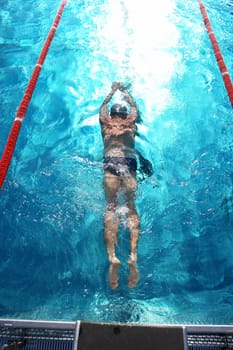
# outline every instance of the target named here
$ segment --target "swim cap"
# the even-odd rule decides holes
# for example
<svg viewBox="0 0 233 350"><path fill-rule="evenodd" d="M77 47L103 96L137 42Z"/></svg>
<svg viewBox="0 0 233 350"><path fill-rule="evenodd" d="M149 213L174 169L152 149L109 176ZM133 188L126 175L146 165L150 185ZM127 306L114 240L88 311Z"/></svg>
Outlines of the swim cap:
<svg viewBox="0 0 233 350"><path fill-rule="evenodd" d="M128 114L128 112L126 106L119 104L114 104L111 108L110 113L111 117L113 115L122 115L127 116Z"/></svg>

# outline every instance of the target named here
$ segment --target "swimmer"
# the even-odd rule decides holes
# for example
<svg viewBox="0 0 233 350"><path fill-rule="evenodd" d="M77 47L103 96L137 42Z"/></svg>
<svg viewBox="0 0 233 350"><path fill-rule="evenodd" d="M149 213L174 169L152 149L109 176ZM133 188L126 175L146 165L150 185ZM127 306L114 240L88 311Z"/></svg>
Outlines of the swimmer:
<svg viewBox="0 0 233 350"><path fill-rule="evenodd" d="M109 275L110 284L113 290L118 287L118 269L120 262L115 253L115 247L118 241L117 236L118 232L119 220L117 210L119 190L124 193L127 210L127 222L130 233L130 254L128 262L130 272L128 282L128 287L131 288L135 287L139 279L139 273L136 266L137 260L137 246L138 244L140 220L134 203L137 186L136 172L137 168L137 164L135 146L136 122L138 115L136 105L133 99L126 90L124 83L113 82L111 91L101 105L99 116L104 147L104 162L103 160L104 176L103 183L105 192L106 202L106 209L104 221L104 235L109 262L110 264ZM109 114L108 104L117 90L121 91L124 99L130 108L129 113L126 105L122 104L113 104Z"/></svg>

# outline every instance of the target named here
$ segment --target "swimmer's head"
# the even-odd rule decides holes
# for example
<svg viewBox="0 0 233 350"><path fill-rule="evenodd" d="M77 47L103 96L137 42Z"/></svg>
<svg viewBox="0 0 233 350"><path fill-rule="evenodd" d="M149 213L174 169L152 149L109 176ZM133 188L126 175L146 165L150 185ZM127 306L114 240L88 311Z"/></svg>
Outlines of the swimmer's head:
<svg viewBox="0 0 233 350"><path fill-rule="evenodd" d="M127 117L128 113L126 106L119 104L115 104L111 107L110 114L112 116L123 116Z"/></svg>

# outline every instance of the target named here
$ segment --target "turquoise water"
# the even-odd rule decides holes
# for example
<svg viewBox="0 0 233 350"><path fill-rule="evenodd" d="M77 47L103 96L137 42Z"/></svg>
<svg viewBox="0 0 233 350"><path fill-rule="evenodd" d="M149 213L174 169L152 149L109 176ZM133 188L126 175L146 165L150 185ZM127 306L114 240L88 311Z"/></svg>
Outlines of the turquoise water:
<svg viewBox="0 0 233 350"><path fill-rule="evenodd" d="M111 0L78 1L70 0L67 6L46 60L23 125L11 165L0 196L0 232L1 236L0 255L0 317L13 317L17 318L157 323L233 324L233 239L232 156L233 114L196 1L164 0L155 4L152 0L136 3L130 0L115 1ZM127 288L128 268L126 263L129 251L129 236L123 220L120 227L118 256L122 262L120 270L120 287L113 292L108 283L108 264L103 238L103 219L105 204L102 183L102 154L103 148L98 119L99 107L115 79L132 85L130 90L138 105L142 121L138 126L137 147L153 164L155 174L139 184L136 203L141 221L141 234L138 248L140 279L136 289ZM0 123L1 127L0 150L2 151L18 106L59 5L61 1L30 0L19 2L1 0L0 19ZM233 76L232 35L232 18L233 6L231 1L206 0L205 4L231 76Z"/></svg>

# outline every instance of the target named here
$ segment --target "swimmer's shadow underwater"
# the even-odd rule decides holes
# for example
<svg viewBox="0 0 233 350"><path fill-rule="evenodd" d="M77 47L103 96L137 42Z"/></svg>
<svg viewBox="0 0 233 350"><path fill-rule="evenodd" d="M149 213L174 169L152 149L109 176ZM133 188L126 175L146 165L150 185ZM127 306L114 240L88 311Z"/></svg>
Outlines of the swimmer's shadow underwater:
<svg viewBox="0 0 233 350"><path fill-rule="evenodd" d="M138 171L137 172L137 178L138 184L147 178L152 176L154 172L153 171L153 167L151 162L142 156L142 154L138 151L136 151L139 159L140 166Z"/></svg>

